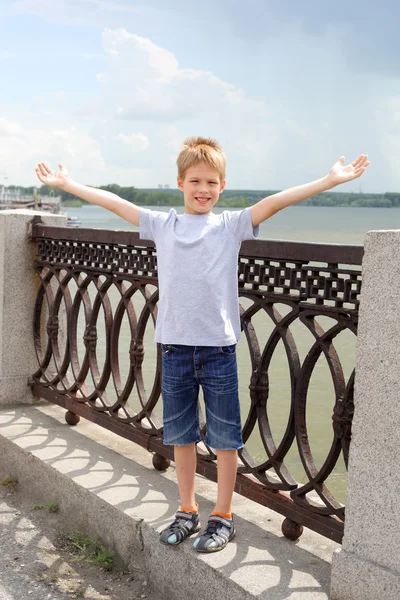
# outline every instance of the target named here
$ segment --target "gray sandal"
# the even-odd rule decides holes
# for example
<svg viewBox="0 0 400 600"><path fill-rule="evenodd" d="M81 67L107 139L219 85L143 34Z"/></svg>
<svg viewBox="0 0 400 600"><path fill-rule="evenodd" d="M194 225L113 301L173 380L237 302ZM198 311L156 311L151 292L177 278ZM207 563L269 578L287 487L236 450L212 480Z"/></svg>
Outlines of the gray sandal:
<svg viewBox="0 0 400 600"><path fill-rule="evenodd" d="M233 519L224 518L217 515L211 515L209 519L207 527L204 533L195 540L193 547L199 552L208 553L222 550L228 543L231 540L235 537L235 531Z"/></svg>
<svg viewBox="0 0 400 600"><path fill-rule="evenodd" d="M199 531L201 527L200 525L198 513L178 511L175 516L175 520L166 528L160 533L160 542L161 542L167 545L177 545L184 541L188 537Z"/></svg>

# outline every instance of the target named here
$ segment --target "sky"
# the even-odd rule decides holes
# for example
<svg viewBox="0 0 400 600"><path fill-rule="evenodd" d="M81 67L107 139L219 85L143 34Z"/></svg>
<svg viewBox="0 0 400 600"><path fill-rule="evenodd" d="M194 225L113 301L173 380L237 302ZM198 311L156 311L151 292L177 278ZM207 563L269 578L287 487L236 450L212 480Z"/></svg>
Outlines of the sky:
<svg viewBox="0 0 400 600"><path fill-rule="evenodd" d="M35 185L35 163L44 160L54 169L62 161L73 179L91 185L116 184L139 187L157 187L160 183L176 187L176 157L184 139L194 134L219 139L227 156L227 189L281 189L323 177L341 154L350 162L361 153L368 153L372 164L363 178L342 186L341 191L370 192L400 191L400 4L395 0L370 3L358 0L341 4L318 0L146 0L0 0L0 184Z"/></svg>

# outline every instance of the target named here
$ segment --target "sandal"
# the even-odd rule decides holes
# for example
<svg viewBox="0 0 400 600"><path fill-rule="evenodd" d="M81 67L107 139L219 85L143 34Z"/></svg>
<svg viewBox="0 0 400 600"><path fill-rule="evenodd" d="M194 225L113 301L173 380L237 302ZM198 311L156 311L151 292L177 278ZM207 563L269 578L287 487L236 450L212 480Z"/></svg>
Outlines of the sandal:
<svg viewBox="0 0 400 600"><path fill-rule="evenodd" d="M210 552L214 552L222 550L228 543L231 540L235 537L235 531L233 519L229 519L215 515L210 516L207 527L204 533L196 539L193 546L199 552L207 553Z"/></svg>
<svg viewBox="0 0 400 600"><path fill-rule="evenodd" d="M178 511L175 516L175 520L166 528L160 533L160 542L161 542L167 545L177 545L184 541L188 537L199 531L201 527L200 525L198 513Z"/></svg>

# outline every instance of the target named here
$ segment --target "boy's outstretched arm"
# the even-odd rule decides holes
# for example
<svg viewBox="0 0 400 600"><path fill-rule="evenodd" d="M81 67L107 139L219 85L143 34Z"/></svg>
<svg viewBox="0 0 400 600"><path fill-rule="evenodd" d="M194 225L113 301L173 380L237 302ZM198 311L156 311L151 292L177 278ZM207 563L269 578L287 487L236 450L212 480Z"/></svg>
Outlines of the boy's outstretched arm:
<svg viewBox="0 0 400 600"><path fill-rule="evenodd" d="M41 182L49 186L56 187L74 195L93 204L106 208L134 225L139 226L139 208L135 205L121 198L117 194L83 185L71 180L65 167L59 162L60 171L57 173L49 168L44 162L38 164L36 171L36 175Z"/></svg>
<svg viewBox="0 0 400 600"><path fill-rule="evenodd" d="M328 173L328 175L320 179L306 184L293 187L270 196L260 201L251 208L252 221L252 225L256 226L276 213L286 207L333 188L338 185L352 180L361 176L370 163L367 155L360 155L357 159L347 166L343 166L345 158L341 156Z"/></svg>

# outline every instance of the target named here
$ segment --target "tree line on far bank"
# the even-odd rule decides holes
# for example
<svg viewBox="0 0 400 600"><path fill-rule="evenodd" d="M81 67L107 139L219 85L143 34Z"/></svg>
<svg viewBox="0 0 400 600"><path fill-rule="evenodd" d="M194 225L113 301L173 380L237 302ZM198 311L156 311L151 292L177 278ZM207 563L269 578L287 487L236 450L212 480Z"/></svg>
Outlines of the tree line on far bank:
<svg viewBox="0 0 400 600"><path fill-rule="evenodd" d="M387 192L382 194L362 193L326 192L302 201L298 206L363 207L378 207L383 208L400 207L400 193ZM180 191L168 189L138 189L132 186L126 187L115 184L109 184L98 188L112 192L125 199L138 205L147 206L178 206L183 205L183 196ZM273 190L225 190L218 203L220 206L245 208L254 204L263 198L277 192ZM71 206L78 206L88 203L62 190L55 190L43 184L38 190L39 195L44 196L56 195L61 197L63 204ZM34 194L34 187L8 186L8 190L19 189L23 195Z"/></svg>

